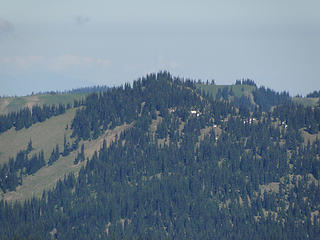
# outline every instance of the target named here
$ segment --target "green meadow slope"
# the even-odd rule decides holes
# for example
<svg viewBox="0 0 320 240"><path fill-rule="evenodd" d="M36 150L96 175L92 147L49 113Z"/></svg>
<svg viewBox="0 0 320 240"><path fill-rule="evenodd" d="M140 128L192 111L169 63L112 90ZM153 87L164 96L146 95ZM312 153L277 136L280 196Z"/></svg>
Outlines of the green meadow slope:
<svg viewBox="0 0 320 240"><path fill-rule="evenodd" d="M61 104L71 104L75 101L73 100L78 100L85 97L87 95L85 94L75 94L71 93L61 94L57 94L53 93L55 94L41 94L28 96L18 97L8 97L0 98L0 114L6 114L10 112L14 112L19 110L25 107L31 107L34 105L49 105L56 104L54 105Z"/></svg>
<svg viewBox="0 0 320 240"><path fill-rule="evenodd" d="M35 124L28 128L29 129L24 128L18 131L13 128L1 134L0 135L0 164L8 161L10 157L15 157L18 151L26 148L28 143L31 139L34 150L30 154L36 153L42 150L45 152L45 158L49 157L53 148L58 144L61 150L63 146L64 136L69 137L71 133L70 129L66 130L66 125L70 126L76 110L74 109L70 109L64 114L50 118L43 122L39 122Z"/></svg>
<svg viewBox="0 0 320 240"><path fill-rule="evenodd" d="M320 98L312 98L308 97L308 98L306 97L302 98L294 97L292 99L295 103L304 105L305 106L310 106L312 107L318 105L319 103Z"/></svg>
<svg viewBox="0 0 320 240"><path fill-rule="evenodd" d="M45 155L45 159L47 162L53 149L58 144L61 153L63 150L64 136L66 136L67 141L72 142L70 138L71 132L70 128L72 120L77 109L70 109L64 114L53 117L43 122L34 124L29 128L16 131L13 128L1 134L0 135L0 165L8 161L10 157L15 157L18 151L26 148L31 138L32 141L33 149L30 153L30 155L37 153L43 150ZM8 201L23 201L35 197L41 197L42 192L53 188L59 179L61 180L71 172L76 173L84 166L86 161L74 165L74 160L80 150L78 149L63 157L62 155L53 165L49 166L46 165L34 174L23 177L23 184L14 191L3 193L0 192L0 199L4 199ZM121 125L112 130L107 131L97 139L88 141L80 141L79 146L84 143L85 149L85 157L91 157L94 153L96 151L100 149L105 139L108 146L115 138L115 136L120 134L124 130L131 126L129 125ZM68 130L66 127L68 124Z"/></svg>
<svg viewBox="0 0 320 240"><path fill-rule="evenodd" d="M238 97L244 96L242 95L249 96L256 88L255 86L243 85L220 85L202 84L198 84L196 85L198 89L214 96L215 97L219 90L220 88L221 92L224 88L228 87L229 92L231 88L235 96Z"/></svg>

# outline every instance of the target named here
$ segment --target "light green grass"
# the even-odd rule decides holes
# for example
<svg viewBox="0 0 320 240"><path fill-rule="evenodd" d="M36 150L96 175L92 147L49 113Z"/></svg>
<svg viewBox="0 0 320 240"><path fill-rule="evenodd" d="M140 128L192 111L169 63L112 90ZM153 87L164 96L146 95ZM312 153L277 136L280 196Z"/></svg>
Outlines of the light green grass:
<svg viewBox="0 0 320 240"><path fill-rule="evenodd" d="M197 88L200 89L202 90L200 91L204 91L207 93L212 94L212 96L216 97L216 93L217 95L219 88L222 91L223 88L228 87L228 90L232 89L234 96L239 97L243 96L244 95L249 96L256 88L255 86L243 85L212 85L200 84L196 84Z"/></svg>
<svg viewBox="0 0 320 240"><path fill-rule="evenodd" d="M299 98L296 97L292 98L295 103L304 105L305 106L314 106L318 105L319 98L309 98L303 97L305 98Z"/></svg>
<svg viewBox="0 0 320 240"><path fill-rule="evenodd" d="M304 141L304 144L306 147L309 141L311 144L318 139L320 139L320 133L314 134L310 134L304 130L302 128L301 131Z"/></svg>
<svg viewBox="0 0 320 240"><path fill-rule="evenodd" d="M0 114L7 114L10 112L15 112L25 107L31 107L34 105L48 105L69 104L73 104L75 100L79 100L86 97L88 95L86 94L42 94L40 95L35 95L20 97L15 97L1 98L0 101Z"/></svg>
<svg viewBox="0 0 320 240"><path fill-rule="evenodd" d="M29 141L31 139L33 144L34 150L30 153L32 154L44 149L45 157L49 159L52 149L58 144L62 149L64 137L65 133L68 138L71 134L71 130L64 130L67 124L70 126L76 110L74 109L70 109L64 114L57 116L51 118L43 122L36 123L27 129L24 128L18 131L17 131L12 128L4 133L0 134L0 165L8 161L9 157L15 157L18 151L26 148Z"/></svg>
<svg viewBox="0 0 320 240"><path fill-rule="evenodd" d="M41 104L51 105L54 104L65 104L72 103L73 105L74 100L78 100L85 97L87 95L85 94L47 94L43 95L40 95L38 96Z"/></svg>
<svg viewBox="0 0 320 240"><path fill-rule="evenodd" d="M47 162L53 148L59 143L60 153L63 149L63 144L64 134L66 134L68 141L72 142L70 139L71 132L70 127L67 131L65 128L66 124L70 124L74 116L76 109L71 109L64 114L49 119L42 123L38 123L32 126L28 129L23 129L19 131L16 131L12 129L0 135L0 147L1 151L0 156L0 164L7 162L10 155L15 156L18 151L26 148L27 145L30 138L32 139L34 149L30 154L36 153L43 149L45 153L45 159ZM53 165L44 167L32 175L24 176L22 185L17 187L16 191L4 193L0 193L0 200L3 199L10 201L23 201L32 197L41 197L44 190L52 189L56 184L58 180L71 173L77 174L85 162L80 163L75 166L73 162L79 149L72 152L68 156L59 158ZM79 146L84 144L85 156L89 158L93 155L95 151L99 150L103 144L103 141L106 140L108 146L123 131L131 126L125 124L112 130L108 130L98 138L94 140L80 141Z"/></svg>
<svg viewBox="0 0 320 240"><path fill-rule="evenodd" d="M12 129L0 135L0 164L7 162L10 156L15 156L19 150L25 149L31 138L34 148L30 155L43 150L45 154L45 159L47 162L53 149L58 143L61 152L63 149L64 134L69 142L71 133L70 127L67 131L65 128L68 123L69 127L74 116L76 109L69 109L66 113L49 119L44 122L35 124L29 128L16 131ZM48 190L54 187L57 181L72 172L78 172L83 164L74 165L73 161L78 151L74 151L69 156L61 157L52 165L43 167L33 175L25 176L23 179L23 184L17 187L16 191L4 193L6 194L0 193L0 199L5 199L9 201L30 199L32 197L41 197L43 190Z"/></svg>
<svg viewBox="0 0 320 240"><path fill-rule="evenodd" d="M25 98L23 97L18 97L14 98L10 98L10 101L8 105L7 106L7 111L10 112L17 111L22 108L20 107L23 106L27 103L25 102L27 102Z"/></svg>
<svg viewBox="0 0 320 240"><path fill-rule="evenodd" d="M59 179L63 179L65 175L66 176L71 173L75 173L76 177L82 166L86 165L86 161L80 163L75 166L73 162L76 156L79 149L72 152L68 156L64 157L60 157L54 164L50 166L46 166L42 168L33 175L25 176L23 179L23 183L21 186L17 187L16 191L10 192L0 194L0 199L4 199L8 201L16 201L14 200L23 201L29 199L33 197L41 197L44 190L49 190L53 188L56 184ZM102 146L105 139L108 147L113 140L126 129L133 125L128 125L124 124L126 125L119 126L112 130L108 130L102 135L98 138L94 140L81 141L78 145L84 144L85 153L85 157L91 158L95 151L98 151Z"/></svg>
<svg viewBox="0 0 320 240"><path fill-rule="evenodd" d="M17 187L16 191L10 192L0 195L0 198L4 199L8 201L23 201L30 198L35 197L41 197L44 190L49 190L53 188L56 184L58 180L63 178L72 172L77 173L85 163L85 162L80 163L76 165L73 164L73 161L76 156L76 152L72 152L71 154L65 157L60 157L53 165L44 167L39 170L35 174L27 176L23 178L23 183L21 186Z"/></svg>

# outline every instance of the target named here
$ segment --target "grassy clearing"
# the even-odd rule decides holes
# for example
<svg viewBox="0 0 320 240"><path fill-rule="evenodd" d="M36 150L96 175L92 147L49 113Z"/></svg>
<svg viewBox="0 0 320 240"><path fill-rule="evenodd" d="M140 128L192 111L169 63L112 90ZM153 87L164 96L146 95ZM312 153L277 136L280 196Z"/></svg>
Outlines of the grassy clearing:
<svg viewBox="0 0 320 240"><path fill-rule="evenodd" d="M205 92L211 94L215 97L219 90L220 88L221 92L226 86L228 89L228 90L232 89L234 96L239 97L240 97L243 95L249 96L256 88L255 86L243 85L212 85L200 84L196 84L197 88L200 89Z"/></svg>
<svg viewBox="0 0 320 240"><path fill-rule="evenodd" d="M49 105L56 104L64 104L73 103L74 100L78 100L85 97L88 94L47 94L43 95L39 95L40 103L43 104Z"/></svg>
<svg viewBox="0 0 320 240"><path fill-rule="evenodd" d="M27 102L25 98L21 97L16 97L18 98L10 98L8 103L6 107L6 111L9 112L17 111L22 107L20 106L24 106L26 103Z"/></svg>
<svg viewBox="0 0 320 240"><path fill-rule="evenodd" d="M30 108L34 105L47 105L68 104L73 104L74 100L79 100L82 98L86 98L84 97L88 94L43 94L39 95L34 95L30 96L18 97L0 98L0 114L6 114L10 112L13 112L18 111L22 108L26 107L30 107Z"/></svg>
<svg viewBox="0 0 320 240"><path fill-rule="evenodd" d="M33 175L26 176L23 180L23 184L21 186L17 187L16 191L12 192L8 192L0 197L8 201L13 201L17 200L21 201L35 197L41 197L44 190L49 190L53 188L58 180L63 178L67 175L72 172L78 172L85 162L80 163L82 164L75 165L72 163L77 153L73 152L68 156L59 158L53 165L44 167L37 172Z"/></svg>
<svg viewBox="0 0 320 240"><path fill-rule="evenodd" d="M320 98L299 98L296 97L292 98L295 103L304 105L305 106L314 106L318 105L319 99Z"/></svg>
<svg viewBox="0 0 320 240"><path fill-rule="evenodd" d="M13 128L1 134L0 135L0 165L8 161L10 157L15 157L18 151L26 148L29 141L31 138L33 145L34 149L31 154L44 150L45 156L48 159L50 155L53 148L58 144L61 150L62 149L64 137L65 133L68 139L72 130L65 130L66 125L70 125L75 113L76 109L69 109L66 113L49 119L43 122L34 124L30 128L26 129L25 128L18 131L15 131Z"/></svg>
<svg viewBox="0 0 320 240"><path fill-rule="evenodd" d="M54 164L50 166L46 166L42 168L34 174L27 176L23 178L23 183L21 186L17 187L16 191L8 192L4 194L0 194L0 199L4 199L8 201L16 201L14 200L23 201L29 199L33 197L41 197L44 190L49 190L53 188L58 180L63 178L69 174L73 173L77 174L81 168L87 162L85 161L76 165L75 166L73 162L79 150L71 152L68 156L64 157L60 157ZM128 125L124 124L113 129L107 131L97 139L89 141L81 141L79 145L80 147L83 143L85 147L85 158L91 158L95 151L98 151L102 146L105 139L108 147L115 139L116 137L120 135L122 131L131 127L132 124ZM55 146L56 142L52 136L50 145ZM56 123L59 119L55 119L55 123L50 123L52 125L59 126ZM59 142L59 144L63 145L63 134L62 136L62 141ZM70 134L70 130L68 130L68 134ZM50 151L52 151L52 147Z"/></svg>
<svg viewBox="0 0 320 240"><path fill-rule="evenodd" d="M301 130L302 135L304 140L304 144L306 147L309 141L312 144L316 139L320 139L320 133L314 134L310 134L307 132L303 130Z"/></svg>

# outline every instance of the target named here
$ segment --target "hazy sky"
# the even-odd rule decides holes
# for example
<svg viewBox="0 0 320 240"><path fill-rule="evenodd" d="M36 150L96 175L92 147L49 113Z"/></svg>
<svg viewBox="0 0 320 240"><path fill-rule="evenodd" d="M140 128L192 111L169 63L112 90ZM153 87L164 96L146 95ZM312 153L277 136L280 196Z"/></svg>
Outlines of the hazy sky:
<svg viewBox="0 0 320 240"><path fill-rule="evenodd" d="M0 0L0 95L23 95L38 91L59 90L96 85L117 85L134 80L149 73L167 69L174 75L205 80L215 79L217 84L233 84L236 79L247 78L253 79L258 85L263 85L279 91L288 90L291 95L304 94L320 88L320 0L206 0L202 1L176 0L155 1L151 0L121 0L117 1L99 0L30 0L26 1L16 0Z"/></svg>

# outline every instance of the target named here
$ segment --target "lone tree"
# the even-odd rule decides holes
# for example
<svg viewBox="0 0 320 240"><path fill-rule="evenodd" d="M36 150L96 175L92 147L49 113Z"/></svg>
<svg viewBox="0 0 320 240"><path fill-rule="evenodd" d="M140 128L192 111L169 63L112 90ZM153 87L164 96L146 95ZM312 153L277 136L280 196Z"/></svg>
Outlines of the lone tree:
<svg viewBox="0 0 320 240"><path fill-rule="evenodd" d="M27 149L27 153L30 153L33 149L32 142L31 137L28 143Z"/></svg>

